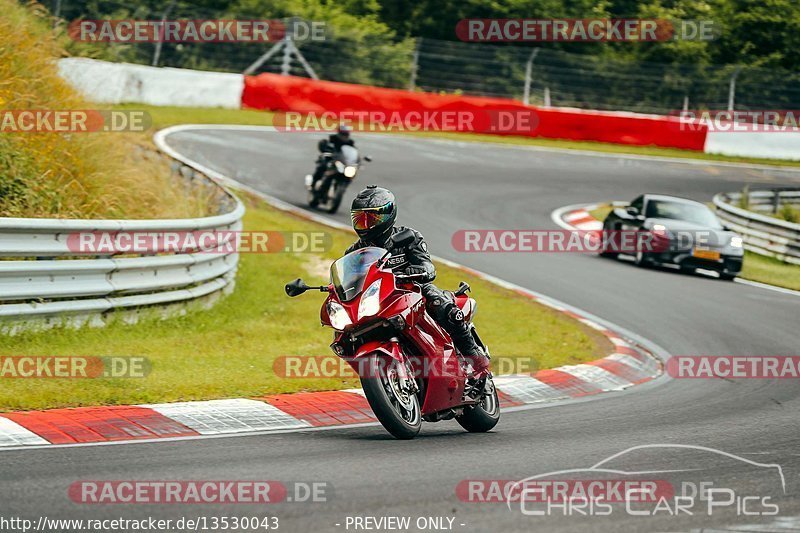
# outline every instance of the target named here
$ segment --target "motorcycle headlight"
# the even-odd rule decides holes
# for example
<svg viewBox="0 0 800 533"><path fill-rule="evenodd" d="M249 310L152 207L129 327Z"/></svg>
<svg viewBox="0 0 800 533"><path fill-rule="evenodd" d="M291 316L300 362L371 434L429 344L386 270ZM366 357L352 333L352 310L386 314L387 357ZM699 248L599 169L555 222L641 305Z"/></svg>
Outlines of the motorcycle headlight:
<svg viewBox="0 0 800 533"><path fill-rule="evenodd" d="M375 315L379 310L379 296L381 285L381 280L377 280L369 286L362 296L359 306L358 315L359 319L366 317Z"/></svg>
<svg viewBox="0 0 800 533"><path fill-rule="evenodd" d="M333 328L341 331L347 326L352 324L351 320L343 306L334 301L329 300L327 304L327 311Z"/></svg>
<svg viewBox="0 0 800 533"><path fill-rule="evenodd" d="M730 241L730 246L734 248L742 248L743 246L743 241L742 237L738 236L733 236Z"/></svg>
<svg viewBox="0 0 800 533"><path fill-rule="evenodd" d="M357 167L355 166L346 166L343 172L344 176L348 178L352 178L356 175L357 171Z"/></svg>
<svg viewBox="0 0 800 533"><path fill-rule="evenodd" d="M344 173L346 168L344 164L340 161L336 160L334 164L335 164L335 167L339 173Z"/></svg>

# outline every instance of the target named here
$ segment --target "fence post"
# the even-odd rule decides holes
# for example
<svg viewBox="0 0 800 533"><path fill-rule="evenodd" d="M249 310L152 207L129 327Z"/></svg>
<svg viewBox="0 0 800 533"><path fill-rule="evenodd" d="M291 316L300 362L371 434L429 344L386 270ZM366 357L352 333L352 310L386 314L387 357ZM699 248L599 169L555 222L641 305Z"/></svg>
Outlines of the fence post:
<svg viewBox="0 0 800 533"><path fill-rule="evenodd" d="M728 111L733 111L735 103L736 80L740 70L740 67L737 67L731 77L729 84L728 109Z"/></svg>
<svg viewBox="0 0 800 533"><path fill-rule="evenodd" d="M256 71L257 69L285 46L285 42L286 41L282 40L276 44L265 53L253 62L248 68L244 70L243 74L249 75Z"/></svg>
<svg viewBox="0 0 800 533"><path fill-rule="evenodd" d="M529 105L530 89L532 78L532 65L540 49L538 48L534 48L529 57L526 63L525 78L523 101L524 105Z"/></svg>
<svg viewBox="0 0 800 533"><path fill-rule="evenodd" d="M551 106L551 102L550 91L549 87L545 87L544 90L544 107L549 107Z"/></svg>
<svg viewBox="0 0 800 533"><path fill-rule="evenodd" d="M282 60L281 69L281 75L285 76L290 74L291 64L291 58L292 46L291 37L287 34L284 38L284 43Z"/></svg>
<svg viewBox="0 0 800 533"><path fill-rule="evenodd" d="M158 40L155 45L154 55L152 61L152 66L157 66L160 58L162 46L162 41L165 35L165 31L164 27L166 22L166 20L174 6L175 6L176 0L172 0L168 6L165 10L162 16L162 24L159 30L158 36Z"/></svg>
<svg viewBox="0 0 800 533"><path fill-rule="evenodd" d="M412 62L408 87L408 91L414 91L416 87L416 83L418 67L419 57L419 53L421 46L422 41L423 37L419 37L416 39L414 51L412 55Z"/></svg>
<svg viewBox="0 0 800 533"><path fill-rule="evenodd" d="M54 17L53 15L54 20L53 23L55 29L58 25L58 21L61 15L62 0L55 0L55 6L53 11L54 13Z"/></svg>

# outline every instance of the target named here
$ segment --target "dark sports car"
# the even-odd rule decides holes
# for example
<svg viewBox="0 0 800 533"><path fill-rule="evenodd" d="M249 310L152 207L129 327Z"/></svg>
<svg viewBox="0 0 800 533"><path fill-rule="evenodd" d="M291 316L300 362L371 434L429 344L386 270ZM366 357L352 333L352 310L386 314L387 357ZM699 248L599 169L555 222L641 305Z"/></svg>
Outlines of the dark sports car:
<svg viewBox="0 0 800 533"><path fill-rule="evenodd" d="M715 271L725 280L732 280L741 272L744 252L742 238L722 225L714 213L705 205L699 202L672 196L645 194L634 199L627 207L615 207L603 222L603 229L607 232L636 232L640 235L655 239L660 245L653 248L637 247L632 253L636 264L641 267L653 265L676 265L683 271L693 271L698 268ZM616 258L620 248L604 247L603 256Z"/></svg>

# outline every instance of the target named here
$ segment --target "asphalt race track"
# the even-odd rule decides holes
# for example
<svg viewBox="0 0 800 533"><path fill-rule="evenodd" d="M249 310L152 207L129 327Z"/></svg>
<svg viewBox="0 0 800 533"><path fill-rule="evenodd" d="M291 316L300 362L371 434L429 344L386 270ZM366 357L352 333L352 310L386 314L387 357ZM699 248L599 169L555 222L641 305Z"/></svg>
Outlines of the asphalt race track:
<svg viewBox="0 0 800 533"><path fill-rule="evenodd" d="M278 515L282 531L346 531L347 516L453 516L455 531L683 531L696 528L766 524L800 531L800 480L800 384L795 380L690 380L672 379L596 399L506 413L495 432L468 436L454 421L425 426L416 441L395 442L379 426L175 442L0 452L0 498L4 515L68 517L175 517L199 515ZM399 198L399 222L420 229L435 254L484 271L578 307L649 339L671 354L791 355L800 353L800 296L706 277L635 268L631 263L578 254L460 254L452 249L451 236L459 229L552 229L551 211L564 205L631 198L642 192L661 192L709 202L714 193L743 187L798 184L800 172L664 161L393 136L355 136L360 150L374 158L359 175L335 220L348 223L347 205L360 187L373 182L390 187ZM774 495L780 517L743 516L732 509L681 515L633 516L621 511L607 516L528 516L501 503L463 503L454 490L461 479L515 480L547 472L588 467L629 447L652 444L682 444L715 448L755 462L780 464L787 484L784 497L774 476L746 462L711 453L674 449L637 450L613 460L616 468L628 471L685 471L678 477L736 489L736 496ZM182 506L76 505L67 498L67 487L77 479L271 479L285 481L326 481L334 487L331 501L314 504L286 503L270 508ZM167 140L179 152L261 191L302 207L304 199L303 175L312 170L318 135L253 130L211 129L175 133ZM284 280L264 280L281 290Z"/></svg>

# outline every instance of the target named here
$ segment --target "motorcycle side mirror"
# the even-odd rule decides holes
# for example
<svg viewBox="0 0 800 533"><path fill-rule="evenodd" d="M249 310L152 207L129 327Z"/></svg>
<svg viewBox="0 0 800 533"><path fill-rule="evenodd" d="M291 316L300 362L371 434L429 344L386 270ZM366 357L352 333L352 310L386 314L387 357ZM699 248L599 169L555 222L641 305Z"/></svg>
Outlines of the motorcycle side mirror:
<svg viewBox="0 0 800 533"><path fill-rule="evenodd" d="M364 156L363 159L367 162L371 162L373 160L371 156Z"/></svg>
<svg viewBox="0 0 800 533"><path fill-rule="evenodd" d="M414 232L407 228L391 236L390 240L395 247L403 248L413 243L416 239Z"/></svg>
<svg viewBox="0 0 800 533"><path fill-rule="evenodd" d="M311 289L302 279L299 278L295 280L286 284L285 289L286 294L291 297L296 297Z"/></svg>

